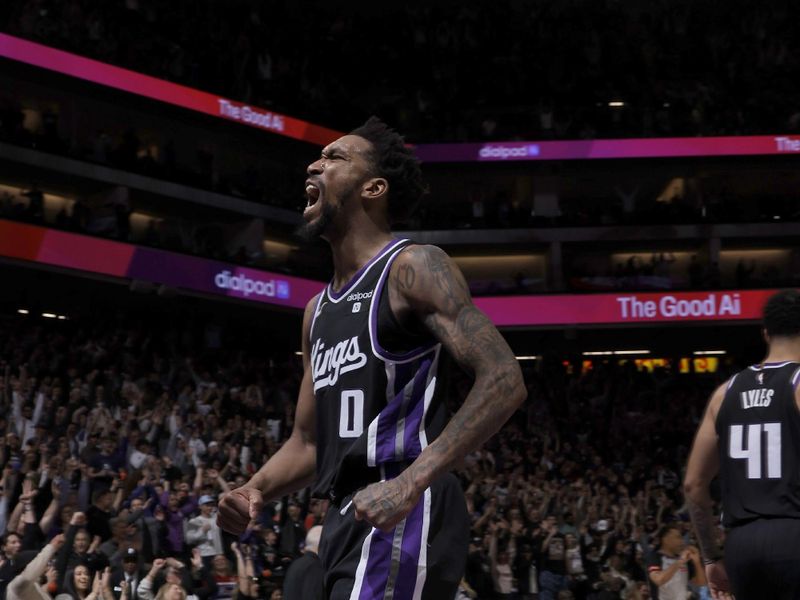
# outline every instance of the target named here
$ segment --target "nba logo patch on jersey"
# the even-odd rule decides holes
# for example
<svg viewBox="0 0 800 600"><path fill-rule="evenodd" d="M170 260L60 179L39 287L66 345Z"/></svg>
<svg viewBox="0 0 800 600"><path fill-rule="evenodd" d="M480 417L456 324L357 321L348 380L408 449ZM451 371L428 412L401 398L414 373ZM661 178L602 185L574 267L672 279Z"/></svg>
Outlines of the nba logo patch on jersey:
<svg viewBox="0 0 800 600"><path fill-rule="evenodd" d="M352 311L353 313L357 313L360 311L361 307L361 302L355 302L352 307Z"/></svg>
<svg viewBox="0 0 800 600"><path fill-rule="evenodd" d="M763 385L764 381L764 374L763 372L759 372L756 376L757 381L759 385Z"/></svg>

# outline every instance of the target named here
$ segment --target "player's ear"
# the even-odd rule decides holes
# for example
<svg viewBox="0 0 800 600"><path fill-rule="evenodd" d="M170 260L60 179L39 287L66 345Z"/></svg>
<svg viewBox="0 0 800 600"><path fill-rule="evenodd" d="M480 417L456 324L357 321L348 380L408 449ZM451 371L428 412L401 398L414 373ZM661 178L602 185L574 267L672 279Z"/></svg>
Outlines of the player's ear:
<svg viewBox="0 0 800 600"><path fill-rule="evenodd" d="M771 341L771 339L765 328L762 328L762 335L764 340L767 345L769 345Z"/></svg>
<svg viewBox="0 0 800 600"><path fill-rule="evenodd" d="M362 197L368 200L378 200L384 198L388 191L389 186L388 182L385 178L375 177L367 180L362 187Z"/></svg>

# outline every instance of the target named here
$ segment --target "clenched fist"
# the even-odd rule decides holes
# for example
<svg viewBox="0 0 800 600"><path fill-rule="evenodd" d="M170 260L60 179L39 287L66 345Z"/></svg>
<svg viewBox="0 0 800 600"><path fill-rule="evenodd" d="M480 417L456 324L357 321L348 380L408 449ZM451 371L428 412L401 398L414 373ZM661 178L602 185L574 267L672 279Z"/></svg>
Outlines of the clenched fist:
<svg viewBox="0 0 800 600"><path fill-rule="evenodd" d="M263 497L260 491L252 488L240 487L224 495L219 503L217 521L218 526L232 534L239 535L244 532L250 521L257 518L263 506Z"/></svg>
<svg viewBox="0 0 800 600"><path fill-rule="evenodd" d="M411 484L401 475L400 477L372 484L356 493L353 499L356 520L365 520L374 527L385 532L390 531L409 514L420 499L421 493L415 490Z"/></svg>
<svg viewBox="0 0 800 600"><path fill-rule="evenodd" d="M705 569L708 582L709 589L711 596L714 600L732 600L734 597L730 589L730 585L723 560L719 560L710 564L706 565Z"/></svg>

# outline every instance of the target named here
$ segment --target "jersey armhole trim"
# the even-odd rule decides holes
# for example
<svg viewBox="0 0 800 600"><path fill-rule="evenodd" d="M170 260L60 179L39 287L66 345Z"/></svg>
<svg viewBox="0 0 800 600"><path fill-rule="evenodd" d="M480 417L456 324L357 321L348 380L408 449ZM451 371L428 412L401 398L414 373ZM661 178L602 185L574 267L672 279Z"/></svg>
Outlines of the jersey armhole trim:
<svg viewBox="0 0 800 600"><path fill-rule="evenodd" d="M323 302L323 300L327 295L327 286L319 294L316 302L314 307L314 311L309 329L309 333L307 342L309 343L309 348L311 345L311 341L313 338L313 332L314 328L317 318L320 313L320 307Z"/></svg>
<svg viewBox="0 0 800 600"><path fill-rule="evenodd" d="M714 415L714 429L719 437L720 433L717 424L721 413L725 405L728 398L728 394L732 387L739 373L735 373L735 374L731 376L727 383L723 397L717 409L716 415Z"/></svg>
<svg viewBox="0 0 800 600"><path fill-rule="evenodd" d="M794 372L790 378L791 400L795 415L800 415L800 407L797 402L797 394L798 386L800 386L800 366Z"/></svg>
<svg viewBox="0 0 800 600"><path fill-rule="evenodd" d="M430 343L423 345L404 353L398 354L392 353L381 346L378 339L377 319L381 296L385 289L385 284L395 258L408 246L405 246L394 251L387 261L375 287L373 293L368 324L372 349L374 355L381 360L402 363L410 362L430 352L439 345L438 340L432 339Z"/></svg>
<svg viewBox="0 0 800 600"><path fill-rule="evenodd" d="M792 389L796 392L799 384L800 384L800 367L798 367L794 372L790 380Z"/></svg>
<svg viewBox="0 0 800 600"><path fill-rule="evenodd" d="M726 387L726 392L730 390L734 382L738 375L738 373L735 373L728 381L728 383Z"/></svg>

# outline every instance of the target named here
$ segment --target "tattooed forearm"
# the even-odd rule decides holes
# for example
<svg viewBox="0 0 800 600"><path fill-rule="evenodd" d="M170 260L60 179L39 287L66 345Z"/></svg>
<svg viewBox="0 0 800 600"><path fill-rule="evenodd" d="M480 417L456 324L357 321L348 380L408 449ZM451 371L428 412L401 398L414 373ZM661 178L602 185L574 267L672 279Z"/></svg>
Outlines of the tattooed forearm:
<svg viewBox="0 0 800 600"><path fill-rule="evenodd" d="M500 428L522 402L526 393L518 363L504 339L486 316L472 304L466 281L447 255L436 247L415 247L396 265L393 281L394 305L407 304L411 310L443 345L457 363L475 376L475 382L463 404L439 437L425 450L404 475L411 478L417 488L424 488L440 475L452 468L467 454L475 450Z"/></svg>
<svg viewBox="0 0 800 600"><path fill-rule="evenodd" d="M456 362L471 373L483 366L490 370L505 364L511 367L517 367L516 361L506 343L486 316L473 305L469 303L460 310L453 323L433 315L424 320L426 327L440 340L446 340L445 345Z"/></svg>
<svg viewBox="0 0 800 600"><path fill-rule="evenodd" d="M687 496L687 506L695 531L699 547L705 560L715 560L721 558L723 553L717 539L716 528L712 511L710 506L704 506Z"/></svg>
<svg viewBox="0 0 800 600"><path fill-rule="evenodd" d="M490 376L477 376L473 387L462 405L436 440L428 446L408 470L408 474L418 489L423 489L440 476L453 468L469 453L480 447L483 443L499 430L517 408L524 398L525 390L517 373L519 367L515 364L500 367Z"/></svg>
<svg viewBox="0 0 800 600"><path fill-rule="evenodd" d="M455 310L470 300L469 290L466 282L462 275L454 269L452 261L444 252L437 248L433 248L423 254L426 278L433 287L432 293L437 293L437 299L442 303L438 308L444 313Z"/></svg>

